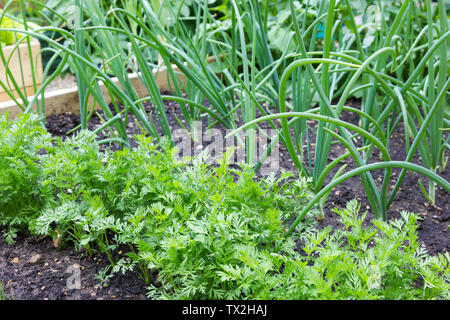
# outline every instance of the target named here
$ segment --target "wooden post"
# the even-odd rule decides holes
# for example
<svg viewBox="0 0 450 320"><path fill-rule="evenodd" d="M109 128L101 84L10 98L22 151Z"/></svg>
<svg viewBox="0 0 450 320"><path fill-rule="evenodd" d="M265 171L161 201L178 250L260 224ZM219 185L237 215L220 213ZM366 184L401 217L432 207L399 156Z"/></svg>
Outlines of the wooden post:
<svg viewBox="0 0 450 320"><path fill-rule="evenodd" d="M45 111L46 115L57 114L68 112L75 114L79 114L80 112L78 90L77 86L74 87L45 92L44 98L45 100ZM170 87L166 70L160 70L153 73L154 76L160 91L167 91L174 88L172 83ZM131 83L140 98L146 97L149 95L146 87L135 73L131 73L129 76ZM22 111L13 100L4 102L0 102L0 114L10 111L9 117L13 119ZM107 89L103 83L100 83L100 87L107 103L111 103L112 101ZM185 84L186 80L185 76L176 69L174 67L174 72L178 72L177 76L180 81ZM120 84L117 78L112 79L120 88ZM94 108L99 110L100 106L97 103ZM41 94L36 98L39 102L41 99ZM33 96L28 96L29 100L33 99ZM92 102L92 97L90 97L90 105ZM23 102L19 99L18 98L19 103Z"/></svg>
<svg viewBox="0 0 450 320"><path fill-rule="evenodd" d="M80 111L79 104L79 99L77 86L75 86L70 88L60 89L52 91L46 91L44 96L45 102L45 111L46 115L57 114L68 112L79 115ZM175 88L174 87L171 79L170 83L166 68L152 71L160 91L168 91ZM0 114L8 112L11 119L14 119L23 110L12 100L4 102L0 102ZM133 87L136 91L139 97L142 98L149 96L147 89L136 73L129 74L129 78ZM172 65L173 70L181 83L186 84L187 80L185 76L177 66ZM106 88L102 82L100 86L107 103L113 102ZM208 63L216 62L215 57L210 57ZM112 79L117 85L121 86L117 78ZM41 99L41 94L36 98L39 102ZM33 96L28 96L29 100L33 99ZM95 108L99 109L100 105L96 105ZM22 103L22 102L19 98L17 102Z"/></svg>
<svg viewBox="0 0 450 320"><path fill-rule="evenodd" d="M33 95L35 92L33 86L33 74L32 70L34 69L34 72L36 84L36 90L39 89L42 82L42 76L43 72L42 67L42 60L40 52L40 42L34 38L30 43L32 57L33 69L30 61L28 43L22 43L17 46L13 45L2 47L2 51L5 58L8 63L6 67L2 61L0 64L0 80L5 86L10 88L15 98L18 98L19 96L6 72L6 68L10 70L13 77L19 86L22 92L29 96ZM0 102L8 101L12 99L9 94L0 85Z"/></svg>

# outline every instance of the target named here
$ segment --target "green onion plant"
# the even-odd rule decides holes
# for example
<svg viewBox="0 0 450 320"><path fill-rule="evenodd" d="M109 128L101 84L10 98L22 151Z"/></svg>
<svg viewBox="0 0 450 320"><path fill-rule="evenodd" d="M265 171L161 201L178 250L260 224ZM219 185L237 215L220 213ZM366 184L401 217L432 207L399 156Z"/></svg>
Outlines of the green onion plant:
<svg viewBox="0 0 450 320"><path fill-rule="evenodd" d="M35 37L48 44L47 51L55 53L52 61L58 65L54 73L46 66L44 86L36 92L43 95L46 85L68 64L76 74L80 99L81 129L85 129L93 110L90 98L103 109L104 123L95 132L111 127L113 136L101 142L118 142L125 147L129 145L126 124L130 115L134 115L142 131L160 140L163 136L172 137L163 100L172 100L178 103L187 131L194 132L196 120L208 116L210 127L220 123L233 131L229 137L245 130L246 161L257 171L276 143L280 142L286 146L293 163L301 175L311 178L313 189L317 195L307 208L319 204L323 208L331 189L358 174L375 217L386 221L388 210L408 171L417 172L425 176L428 187L419 179L419 186L432 204L436 202L436 182L448 191L449 183L439 175L445 168L447 160L449 116L448 101L449 80L447 7L444 0L422 2L411 0L395 3L382 0L366 5L360 1L344 0L300 1L230 0L217 7L205 0L182 1L178 4L155 1L116 1L111 4L81 0L74 0L75 10L72 30L54 24L29 31L23 14L24 30L9 27L3 30ZM260 158L256 158L256 131L264 121L278 133ZM404 129L405 159L392 159L389 141L400 126ZM154 72L164 72L170 80L172 95L159 92ZM139 97L128 76L130 70L137 74L147 90L148 97ZM333 144L345 146L346 153L334 159L330 159ZM27 113L38 100L23 97L22 107ZM343 120L344 113L353 113L359 120L358 126ZM153 103L157 124L145 109L145 101ZM102 82L113 101L111 108L98 84ZM380 184L374 179L373 170L381 170L383 174ZM353 159L355 169L348 171L344 159ZM360 98L360 107L350 106L349 99ZM43 32L53 32L65 41L57 41ZM29 0L34 6L54 10L35 0ZM45 102L42 98L37 112L45 113ZM286 42L280 51L280 34L284 34ZM393 168L402 170L395 179L392 174ZM414 155L420 155L420 163L414 162ZM293 228L304 215L301 211ZM117 77L119 85L110 78Z"/></svg>

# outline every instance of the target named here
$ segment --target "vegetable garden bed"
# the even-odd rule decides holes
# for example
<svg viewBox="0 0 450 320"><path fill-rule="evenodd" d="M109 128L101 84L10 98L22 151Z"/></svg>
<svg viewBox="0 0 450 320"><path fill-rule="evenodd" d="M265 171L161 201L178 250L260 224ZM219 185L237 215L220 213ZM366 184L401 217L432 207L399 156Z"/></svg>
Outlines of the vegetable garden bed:
<svg viewBox="0 0 450 320"><path fill-rule="evenodd" d="M105 300L124 299L128 300L147 299L147 285L134 271L123 275L119 273L107 281L106 285L102 286L99 277L110 264L106 255L98 254L89 257L84 250L78 254L72 245L61 249L55 247L54 238L33 236L26 232L20 232L14 246L8 246L3 238L0 244L0 276L6 293L13 292L15 297L21 299L62 299ZM389 212L389 221L401 218L401 212L405 210L419 214L418 227L418 242L431 255L444 254L450 251L450 243L448 239L450 220L450 202L443 189L439 188L436 205L429 205L417 185L417 176L408 175ZM358 177L354 177L333 190L325 207L325 214L323 218L315 218L318 231L330 225L335 230L343 228L339 216L334 210L338 208L344 208L351 199L357 199L361 206L361 210L370 212L362 224L365 228L370 227L373 216L363 188ZM74 135L74 133L67 133L79 125L79 116L71 113L50 115L46 122L47 129L53 136L65 139ZM174 131L182 129L175 116L182 117L176 102L166 101L165 105L168 112L170 125ZM394 159L404 159L403 131L401 127L395 134L399 139L391 144L391 153ZM296 170L285 147L280 146L280 170L288 170L295 174ZM83 288L68 289L67 282L73 273L74 267L79 267ZM131 116L127 128L130 138L140 133ZM89 122L89 129L94 130L101 125L101 119L95 114ZM342 154L342 147L336 145L331 150L330 157L335 158ZM342 118L356 124L359 118L347 111ZM127 251L126 247L116 252L116 260L124 257ZM149 114L154 111L153 105L149 104L145 107ZM97 136L99 140L107 138L105 130ZM204 129L209 125L206 117L201 124ZM227 130L218 124L217 128L225 135ZM358 108L360 101L354 100L351 105ZM192 144L192 155L199 146ZM38 262L31 262L36 256L40 256ZM208 148L208 142L204 142L202 149ZM316 126L312 125L310 130L316 130ZM119 149L117 144L111 148ZM448 172L444 177L449 180ZM260 174L259 179L265 179ZM351 161L347 163L352 166Z"/></svg>
<svg viewBox="0 0 450 320"><path fill-rule="evenodd" d="M0 73L0 82L11 84L10 75L12 76L19 87L19 91L23 91L30 96L37 90L38 90L42 82L42 63L40 53L40 43L35 39L31 41L29 47L27 43L23 43L16 47L15 45L10 45L2 48L3 54L8 63L7 64L10 74L7 74L5 65L1 62ZM0 87L0 114L2 109L1 104L11 99L8 93L4 89L3 87ZM18 90L13 90L12 93L15 98L20 98Z"/></svg>
<svg viewBox="0 0 450 320"><path fill-rule="evenodd" d="M44 97L46 106L45 113L50 116L50 115L68 112L79 116L79 101L78 88L75 81L75 84L68 87L60 88L56 88L53 90L46 90ZM23 111L17 104L16 101L7 99L7 96L5 92L1 93L0 106L0 114L8 112L10 117L14 118ZM169 80L164 69L160 70L155 70L154 75L157 85L160 90L169 90L174 86L169 84ZM140 98L146 97L148 93L144 85L140 80L137 74L129 74L129 78L133 86L136 90ZM100 87L108 103L111 103L111 98L108 94L106 87L100 83ZM26 91L30 100L34 98L32 89L32 85L27 87ZM185 81L184 77L174 68L178 75L181 82ZM101 109L97 103L94 107L97 110ZM113 79L114 83L119 84L117 78ZM58 79L54 83L62 82L62 80ZM38 96L37 100L41 101L42 97ZM70 81L66 84L72 84ZM89 103L93 103L91 99Z"/></svg>
<svg viewBox="0 0 450 320"><path fill-rule="evenodd" d="M33 38L40 41L43 64L42 85L33 88L34 96L29 96L25 86L18 92L22 98L0 104L0 298L41 299L432 299L450 299L450 208L448 163L450 142L448 23L446 3L442 0L413 1L290 0L170 1L66 1L9 0L0 9L0 46ZM72 72L77 87L47 91L57 77ZM9 82L0 77L1 86L13 97Z"/></svg>

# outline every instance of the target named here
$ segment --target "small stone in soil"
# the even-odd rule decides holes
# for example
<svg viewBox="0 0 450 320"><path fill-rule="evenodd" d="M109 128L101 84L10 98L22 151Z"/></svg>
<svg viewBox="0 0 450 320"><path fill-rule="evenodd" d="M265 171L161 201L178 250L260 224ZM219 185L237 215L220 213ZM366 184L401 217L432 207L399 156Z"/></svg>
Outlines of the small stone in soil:
<svg viewBox="0 0 450 320"><path fill-rule="evenodd" d="M30 258L29 262L33 264L36 264L42 261L42 256L40 254L36 254L34 255Z"/></svg>

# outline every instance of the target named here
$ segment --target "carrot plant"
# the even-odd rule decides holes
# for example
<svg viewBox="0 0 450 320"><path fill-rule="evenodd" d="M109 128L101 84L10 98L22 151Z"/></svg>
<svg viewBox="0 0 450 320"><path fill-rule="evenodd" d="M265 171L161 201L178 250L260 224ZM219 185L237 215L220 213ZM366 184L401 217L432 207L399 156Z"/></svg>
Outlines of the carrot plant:
<svg viewBox="0 0 450 320"><path fill-rule="evenodd" d="M420 140L419 152L424 165L431 170L442 172L445 168L447 160L446 161L445 152L448 146L445 138L443 134L445 114L446 109L448 113L447 96L442 97L436 107L437 111L433 109L436 100L442 91L448 92L448 85L446 82L448 79L448 58L447 54L448 34L447 10L444 1L438 1L438 6L433 6L431 1L426 1L427 22L428 26L427 33L427 45L431 54L427 56L427 69L424 75L425 79L423 87L419 85L418 89L425 94L428 99L428 103L423 104L422 111L422 115L416 115L420 124L430 113L434 112L429 124L427 132ZM435 205L436 197L435 193L436 185L431 179L428 183L428 190L426 190L419 179L420 187L428 200ZM442 39L442 44L435 51L431 53L431 49L437 41ZM433 18L438 11L439 24L435 23ZM413 126L411 129L413 136L417 136L417 131ZM408 114L409 122L414 122L412 113ZM417 105L414 104L415 110L417 110Z"/></svg>
<svg viewBox="0 0 450 320"><path fill-rule="evenodd" d="M165 138L155 145L154 139L141 135L136 137L137 148L101 152L92 132L83 130L69 139L56 139L36 150L36 142L49 136L39 127L39 120L22 114L15 122L0 117L0 137L0 150L6 149L14 138L22 141L24 152L17 152L5 158L11 163L31 162L40 168L39 176L25 175L21 178L32 186L42 202L21 228L27 228L35 235L46 235L57 238L60 248L73 243L77 250L91 255L104 254L111 263L95 277L104 285L118 273L132 272L148 283L148 297L154 299L419 299L449 299L449 269L450 257L447 253L430 256L419 242L417 232L417 215L403 211L400 218L386 222L375 219L367 228L363 224L367 217L356 201L350 201L344 209L335 209L343 228L315 228L317 211L309 210L308 218L299 223L299 228L286 238L285 230L295 216L313 197L308 180L289 172L256 179L254 171L247 165L231 168L228 163L230 152L215 166L204 163L202 154L189 164L175 160L176 151ZM2 204L1 209L24 210L12 204L21 198L11 198ZM22 168L1 164L0 173L7 171L20 173ZM35 133L27 139L18 128L25 127ZM0 215L0 223L14 227L14 222Z"/></svg>
<svg viewBox="0 0 450 320"><path fill-rule="evenodd" d="M0 224L10 226L6 238L7 242L11 243L16 236L16 231L28 224L36 213L41 209L44 202L45 194L36 185L43 173L38 161L37 153L40 149L49 145L49 137L41 127L35 125L38 117L27 115L22 117L13 123L8 120L6 115L0 115L0 138L2 142L0 146ZM31 127L30 123L35 123Z"/></svg>
<svg viewBox="0 0 450 320"><path fill-rule="evenodd" d="M12 15L7 14L9 8L13 3L13 1L7 1L1 11L0 9L0 24L2 31L0 31L0 59L4 67L4 71L6 76L6 83L0 80L0 85L5 92L19 105L18 101L13 92L14 91L24 103L28 102L25 83L25 79L23 73L23 60L18 46L25 43L27 47L28 60L32 81L33 91L37 93L36 65L36 61L33 60L33 56L31 50L31 39L29 36L25 36L7 29L33 30L37 28L37 26L27 21L25 14L25 9L23 1L20 4L20 12L22 16L22 20ZM9 67L12 58L16 53L19 58L19 65L21 72L21 77L17 78L17 75L13 75ZM11 52L10 56L5 56L2 48L7 45L14 46Z"/></svg>
<svg viewBox="0 0 450 320"><path fill-rule="evenodd" d="M13 292L12 291L12 287L11 289L10 296L7 296L4 291L2 282L0 280L0 301L5 300L13 300L14 298Z"/></svg>
<svg viewBox="0 0 450 320"><path fill-rule="evenodd" d="M4 30L36 37L49 44L51 50L62 59L55 73L48 76L49 81L67 64L76 72L80 97L81 129L85 129L93 110L88 97L101 106L105 116L104 123L95 133L111 126L113 135L103 143L114 141L129 146L125 125L130 115L135 116L142 131L160 140L162 136L171 137L163 100L172 100L178 103L186 124L179 121L190 132L195 130L194 122L204 115L210 118L210 127L219 122L236 133L245 130L246 161L257 170L278 141L285 145L295 166L301 174L312 179L312 189L317 195L309 206L319 203L322 208L331 189L354 175L359 175L374 215L384 221L407 171L417 171L428 179L428 189L419 179L419 185L428 199L434 204L436 181L448 191L450 183L439 176L446 164L448 117L447 103L449 86L447 47L449 35L445 3L441 0L436 5L410 0L390 6L391 2L378 1L366 6L348 0L310 1L301 2L292 0L284 2L248 0L234 0L212 8L207 1L182 2L177 6L171 2L163 5L156 1L145 1L119 6L106 6L99 2L78 0L73 3L77 10L71 31L55 26L41 28L33 31L8 28ZM278 134L261 158L255 160L257 143L255 131L262 122L267 122ZM404 127L406 158L393 160L389 151L391 137L400 126ZM156 69L167 73L175 95L163 95L158 90L153 73ZM149 95L140 99L128 78L127 68L137 72ZM334 144L342 144L347 152L335 159L330 159L330 150ZM113 99L112 112L97 82L103 82ZM355 114L359 119L359 126L342 120L343 112ZM144 104L148 100L154 105L158 123L145 111ZM57 32L65 41L64 45L45 35L43 31ZM352 158L357 169L345 173L344 159ZM361 108L350 107L347 101L353 97L361 97ZM381 185L374 180L372 170L383 170ZM35 99L22 104L24 111L30 111ZM397 179L392 178L392 168L400 168L401 172ZM186 83L179 80L173 65L185 76ZM317 130L308 126L308 119L317 122ZM420 155L421 165L412 162L416 154ZM34 0L29 1L35 5L52 10ZM110 76L118 77L120 85L114 83ZM214 64L207 64L210 57L215 59Z"/></svg>

